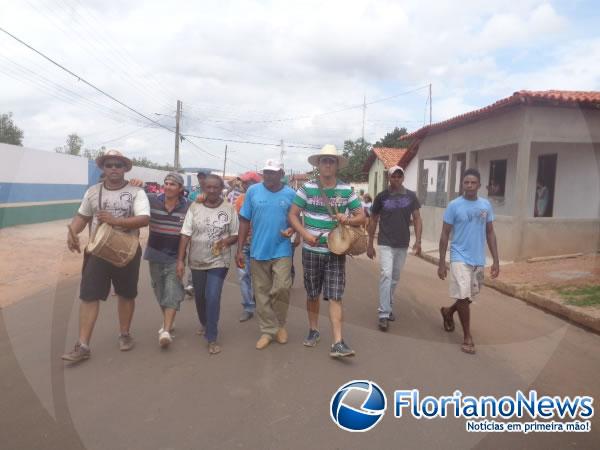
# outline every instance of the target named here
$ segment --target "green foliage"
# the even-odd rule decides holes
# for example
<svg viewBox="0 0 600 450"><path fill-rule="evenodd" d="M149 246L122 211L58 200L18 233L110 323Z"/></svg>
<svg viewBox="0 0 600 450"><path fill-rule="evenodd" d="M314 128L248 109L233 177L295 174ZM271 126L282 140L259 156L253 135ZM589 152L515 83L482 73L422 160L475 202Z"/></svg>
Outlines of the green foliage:
<svg viewBox="0 0 600 450"><path fill-rule="evenodd" d="M67 135L66 141L64 146L55 148L55 152L79 156L83 145L83 139L75 133Z"/></svg>
<svg viewBox="0 0 600 450"><path fill-rule="evenodd" d="M102 146L101 148L96 150L92 149L84 149L82 156L88 159L93 160L94 160L101 156L105 153L106 149L106 147Z"/></svg>
<svg viewBox="0 0 600 450"><path fill-rule="evenodd" d="M15 125L12 119L12 113L6 114L0 114L0 143L3 143L15 145L22 146L23 135L23 131Z"/></svg>
<svg viewBox="0 0 600 450"><path fill-rule="evenodd" d="M590 286L575 288L563 288L557 289L561 296L565 299L567 304L581 307L590 306L596 306L600 305L600 285L596 285L594 286Z"/></svg>
<svg viewBox="0 0 600 450"><path fill-rule="evenodd" d="M368 180L368 173L363 171L363 166L368 158L372 145L360 138L355 141L347 140L344 143L343 155L347 157L349 161L348 166L341 170L338 175L342 179L348 182L363 182Z"/></svg>
<svg viewBox="0 0 600 450"><path fill-rule="evenodd" d="M168 171L174 171L174 166L167 164L160 164L153 162L149 160L145 157L138 158L134 157L132 160L133 165L136 166L149 168Z"/></svg>
<svg viewBox="0 0 600 450"><path fill-rule="evenodd" d="M407 129L404 127L400 128L396 127L392 132L388 132L384 137L376 142L373 146L374 147L399 148L404 148L409 146L409 142L401 140L401 137L407 134Z"/></svg>

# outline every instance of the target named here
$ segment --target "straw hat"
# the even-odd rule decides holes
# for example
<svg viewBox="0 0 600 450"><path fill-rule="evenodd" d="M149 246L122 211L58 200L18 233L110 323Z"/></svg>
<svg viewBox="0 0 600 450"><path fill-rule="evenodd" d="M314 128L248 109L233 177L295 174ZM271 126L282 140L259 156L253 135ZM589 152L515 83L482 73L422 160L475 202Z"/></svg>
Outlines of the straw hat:
<svg viewBox="0 0 600 450"><path fill-rule="evenodd" d="M132 161L128 158L123 155L120 151L116 150L109 150L97 158L96 159L96 163L99 168L103 170L104 163L106 159L117 159L125 164L126 172L130 171L132 168Z"/></svg>
<svg viewBox="0 0 600 450"><path fill-rule="evenodd" d="M318 166L319 161L320 157L327 156L333 157L337 158L338 162L338 169L340 169L347 166L348 162L347 158L339 154L334 144L325 144L321 149L319 153L309 156L308 161L312 166Z"/></svg>

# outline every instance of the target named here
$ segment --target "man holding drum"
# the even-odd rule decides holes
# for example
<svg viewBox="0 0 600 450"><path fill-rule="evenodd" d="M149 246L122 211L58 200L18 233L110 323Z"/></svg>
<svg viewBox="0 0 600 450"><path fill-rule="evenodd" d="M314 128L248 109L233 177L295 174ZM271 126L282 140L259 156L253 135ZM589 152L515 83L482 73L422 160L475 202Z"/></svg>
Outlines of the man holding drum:
<svg viewBox="0 0 600 450"><path fill-rule="evenodd" d="M86 192L77 214L69 226L68 247L71 252L80 252L80 243L77 235L84 230L88 222L92 222L92 240L100 224L108 224L116 230L138 237L139 229L148 225L150 217L150 209L148 199L142 188L133 186L125 180L125 175L132 167L132 162L116 150L110 150L96 159L96 164L102 169L105 176L104 181L89 188ZM79 330L79 339L72 351L64 354L61 359L71 362L79 362L90 357L90 340L99 310L99 300L107 300L112 282L118 297L118 311L120 328L119 345L121 351L128 351L134 346L133 339L129 333L135 306L141 254L139 244L135 256L123 267L118 267L106 260L92 254L84 254L80 291Z"/></svg>
<svg viewBox="0 0 600 450"><path fill-rule="evenodd" d="M324 300L329 300L329 314L333 335L333 344L330 351L330 357L353 357L355 353L342 339L342 327L343 317L342 300L345 284L345 254L338 255L331 252L327 246L328 235L340 223L346 225L359 226L365 223L365 215L360 201L350 185L338 180L337 171L348 164L347 158L339 155L334 145L325 145L318 154L312 155L308 158L309 163L318 168L319 176L316 181L309 181L298 190L289 214L289 221L292 226L303 238L302 262L304 273L304 283L307 294L307 305L309 324L309 333L303 344L308 347L314 347L321 337L318 329L319 307L319 298L322 291ZM304 226L299 218L302 211L304 215Z"/></svg>

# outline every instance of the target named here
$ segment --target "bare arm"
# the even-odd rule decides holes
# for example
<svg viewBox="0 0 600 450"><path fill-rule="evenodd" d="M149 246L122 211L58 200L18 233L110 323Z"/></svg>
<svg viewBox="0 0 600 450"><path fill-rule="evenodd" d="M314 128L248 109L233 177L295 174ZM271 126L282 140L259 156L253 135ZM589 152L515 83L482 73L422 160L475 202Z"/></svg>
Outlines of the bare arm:
<svg viewBox="0 0 600 450"><path fill-rule="evenodd" d="M289 211L288 216L288 221L293 229L301 236L306 243L312 246L316 246L318 242L319 238L310 234L304 227L300 218L301 209L296 204L292 204Z"/></svg>
<svg viewBox="0 0 600 450"><path fill-rule="evenodd" d="M67 245L68 249L72 252L76 252L80 253L80 243L79 239L77 235L83 231L91 219L91 217L84 216L77 213L73 218L71 222L68 226L69 230L67 238Z"/></svg>
<svg viewBox="0 0 600 450"><path fill-rule="evenodd" d="M115 217L108 211L103 210L97 212L96 215L99 221L123 228L128 229L136 229L144 227L148 225L150 220L150 216L143 215L124 218L125 217Z"/></svg>
<svg viewBox="0 0 600 450"><path fill-rule="evenodd" d="M447 270L445 260L448 245L450 234L452 230L452 225L448 224L444 222L440 238L439 247L439 253L438 274L439 278L443 280L445 279L447 274Z"/></svg>
<svg viewBox="0 0 600 450"><path fill-rule="evenodd" d="M415 234L415 242L413 246L413 250L416 256L421 254L421 248L422 226L422 220L419 209L415 209L412 213L412 217Z"/></svg>
<svg viewBox="0 0 600 450"><path fill-rule="evenodd" d="M488 247L493 259L493 262L491 268L491 274L492 278L498 277L499 273L499 259L497 247L497 241L493 225L493 222L488 222L486 225L486 235Z"/></svg>
<svg viewBox="0 0 600 450"><path fill-rule="evenodd" d="M368 226L368 238L367 255L371 260L376 256L376 252L374 248L374 237L380 217L380 214L372 214L371 219Z"/></svg>
<svg viewBox="0 0 600 450"><path fill-rule="evenodd" d="M180 234L180 240L178 250L176 269L177 276L181 280L183 280L185 269L185 258L188 245L190 241L190 237L182 234Z"/></svg>
<svg viewBox="0 0 600 450"><path fill-rule="evenodd" d="M237 238L238 246L237 244L236 258L236 265L241 268L243 268L245 263L245 258L243 254L243 249L246 243L249 232L250 226L250 221L239 215L239 226Z"/></svg>

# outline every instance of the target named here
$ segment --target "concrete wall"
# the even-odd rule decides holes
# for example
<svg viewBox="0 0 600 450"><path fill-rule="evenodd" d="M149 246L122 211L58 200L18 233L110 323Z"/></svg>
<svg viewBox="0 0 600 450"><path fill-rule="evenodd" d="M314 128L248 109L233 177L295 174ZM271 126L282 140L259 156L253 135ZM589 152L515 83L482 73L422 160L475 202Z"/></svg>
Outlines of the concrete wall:
<svg viewBox="0 0 600 450"><path fill-rule="evenodd" d="M418 158L413 158L409 164L405 169L404 186L408 189L416 192L417 188L418 164Z"/></svg>
<svg viewBox="0 0 600 450"><path fill-rule="evenodd" d="M383 162L377 158L376 158L369 171L368 192L374 200L376 195L384 189L384 182L385 178L384 176L385 168ZM375 184L375 175L377 172L377 184Z"/></svg>
<svg viewBox="0 0 600 450"><path fill-rule="evenodd" d="M22 224L43 222L71 217L77 210L87 188L98 181L100 173L94 162L82 157L62 154L5 144L0 144L0 215L0 228ZM154 181L162 183L167 172L158 170L135 167L127 174L127 178L139 178L145 181Z"/></svg>

